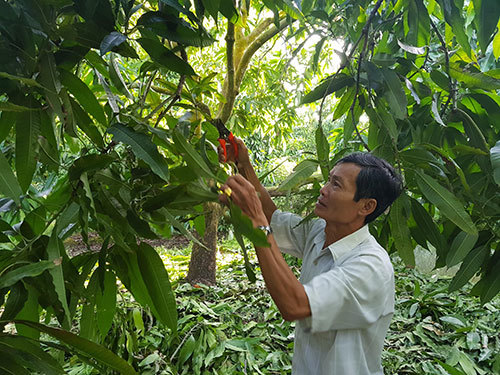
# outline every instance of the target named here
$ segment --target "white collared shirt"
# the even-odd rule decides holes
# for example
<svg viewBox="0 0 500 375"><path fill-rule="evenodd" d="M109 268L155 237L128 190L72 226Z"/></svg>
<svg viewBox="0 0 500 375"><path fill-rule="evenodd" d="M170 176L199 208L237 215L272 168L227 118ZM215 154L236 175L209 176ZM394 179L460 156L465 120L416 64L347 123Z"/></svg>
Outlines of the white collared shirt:
<svg viewBox="0 0 500 375"><path fill-rule="evenodd" d="M276 210L272 217L271 224L274 237L281 251L302 258L302 267L300 281L304 286L311 309L311 316L296 322L292 375L383 375L381 356L384 341L394 310L394 275L393 268L387 253L369 232L367 225L323 249L325 238L325 222L321 218L297 225L303 219L296 215Z"/></svg>

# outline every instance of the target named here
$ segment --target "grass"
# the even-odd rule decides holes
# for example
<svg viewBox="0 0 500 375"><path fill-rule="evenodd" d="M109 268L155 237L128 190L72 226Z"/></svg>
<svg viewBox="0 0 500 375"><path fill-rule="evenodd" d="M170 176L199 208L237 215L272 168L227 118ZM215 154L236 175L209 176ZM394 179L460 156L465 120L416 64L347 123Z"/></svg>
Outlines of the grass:
<svg viewBox="0 0 500 375"><path fill-rule="evenodd" d="M104 344L115 349L118 354L134 364L141 374L201 374L205 375L272 374L290 374L293 349L293 323L284 322L266 290L259 271L257 283L250 283L245 274L242 255L235 240L225 240L220 244L218 256L217 286L193 288L183 280L188 270L190 248L174 249L158 249L166 265L175 289L179 313L178 334L174 335L155 321L150 313L137 305L126 291L121 294L119 313L115 318L113 327ZM388 334L382 360L386 374L445 375L500 375L500 297L481 307L477 298L468 295L467 290L447 294L447 278L431 277L405 267L395 258L397 302L395 314ZM76 374L99 373L89 366L76 360L67 364L68 373ZM288 259L297 273L296 261ZM252 262L257 263L252 250Z"/></svg>

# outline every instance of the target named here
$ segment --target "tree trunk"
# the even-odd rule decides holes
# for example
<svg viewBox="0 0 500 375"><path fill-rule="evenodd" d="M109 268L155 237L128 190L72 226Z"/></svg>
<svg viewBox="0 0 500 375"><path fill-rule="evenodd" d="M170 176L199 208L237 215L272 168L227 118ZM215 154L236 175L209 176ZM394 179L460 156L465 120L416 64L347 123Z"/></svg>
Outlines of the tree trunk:
<svg viewBox="0 0 500 375"><path fill-rule="evenodd" d="M216 263L217 241L217 229L220 218L222 214L222 206L216 202L208 202L204 204L205 218L205 232L202 240L200 241L205 245L206 249L195 243L192 250L187 278L188 282L192 285L200 283L207 285L216 285Z"/></svg>

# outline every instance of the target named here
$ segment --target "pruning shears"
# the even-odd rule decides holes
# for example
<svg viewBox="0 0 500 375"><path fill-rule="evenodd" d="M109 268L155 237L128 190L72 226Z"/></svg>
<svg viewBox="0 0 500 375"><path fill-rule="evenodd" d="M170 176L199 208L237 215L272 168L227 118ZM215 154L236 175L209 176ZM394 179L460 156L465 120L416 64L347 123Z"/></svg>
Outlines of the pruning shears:
<svg viewBox="0 0 500 375"><path fill-rule="evenodd" d="M219 133L218 141L223 150L224 156L224 162L227 162L228 158L227 153L226 142L228 141L232 146L234 150L236 160L238 157L238 146L234 137L232 133L224 124L221 119L216 119L212 121L216 127Z"/></svg>

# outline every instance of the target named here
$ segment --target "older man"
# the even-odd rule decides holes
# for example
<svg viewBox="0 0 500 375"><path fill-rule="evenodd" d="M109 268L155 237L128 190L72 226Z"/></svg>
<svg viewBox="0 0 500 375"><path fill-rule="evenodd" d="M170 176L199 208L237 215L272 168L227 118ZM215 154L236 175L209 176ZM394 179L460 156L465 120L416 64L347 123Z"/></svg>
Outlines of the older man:
<svg viewBox="0 0 500 375"><path fill-rule="evenodd" d="M278 210L267 191L261 184L249 160L247 149L241 140L237 140L239 148L238 159L234 160L241 174L229 177L223 189L230 188L230 198L252 221L254 226L267 232L270 248L255 248L267 289L285 320L296 321L295 341L292 374L298 375L383 375L381 356L384 339L394 311L394 273L388 254L369 232L367 224L384 212L399 195L402 189L401 178L390 164L368 153L354 153L340 160L330 172L329 180L321 190L314 212L320 218L303 223L299 216ZM282 256L281 251L303 259L300 280L295 277ZM221 200L227 202L227 195L222 195Z"/></svg>

